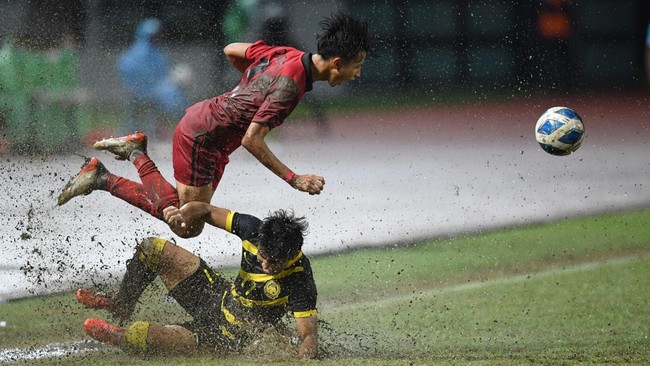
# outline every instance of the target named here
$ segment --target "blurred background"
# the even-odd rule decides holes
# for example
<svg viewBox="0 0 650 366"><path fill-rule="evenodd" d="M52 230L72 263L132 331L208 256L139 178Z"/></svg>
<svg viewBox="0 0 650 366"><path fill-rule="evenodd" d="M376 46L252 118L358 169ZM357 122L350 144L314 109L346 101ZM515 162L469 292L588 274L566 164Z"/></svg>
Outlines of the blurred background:
<svg viewBox="0 0 650 366"><path fill-rule="evenodd" d="M241 148L234 155L214 200L220 206L257 214L281 207L290 207L310 220L310 234L304 250L310 255L344 252L367 246L396 247L434 238L453 238L466 234L650 206L649 176L650 94L649 0L282 0L0 0L0 212L4 213L0 228L0 327L21 334L31 320L12 315L4 302L91 286L116 284L137 240L154 235L177 241L219 268L238 265L242 246L233 237L211 227L192 240L173 237L166 224L100 191L58 207L55 198L83 161L82 155L98 154L89 147L98 139L141 129L151 137L147 151L165 176L172 182L170 134L187 105L231 90L240 77L222 55L225 44L265 39L270 44L287 44L313 53L320 20L338 9L367 20L378 42L362 70L362 78L335 88L318 82L281 129L268 138L272 150L298 172L321 174L327 178L327 189L318 197L297 193ZM533 127L541 112L556 104L572 107L584 118L587 137L577 153L561 158L545 154L534 140ZM98 153L110 171L130 179L139 179L132 165ZM592 334L619 337L608 324ZM474 341L494 338L492 323L485 339L468 332ZM573 261L573 248L565 249L566 261ZM457 263L471 259L459 251ZM571 345L567 337L554 344ZM65 327L66 338L77 335ZM530 244L539 247L547 237ZM26 337L41 338L39 331ZM627 358L627 348L617 355Z"/></svg>
<svg viewBox="0 0 650 366"><path fill-rule="evenodd" d="M110 133L146 128L145 123L157 125L150 133L165 139L186 105L230 90L239 78L227 64L221 50L226 43L237 41L249 42L262 38L271 43L292 45L315 53L315 38L321 18L339 9L366 19L377 38L377 48L363 70L363 76L359 81L334 89L319 84L311 96L315 103L305 103L313 117L323 124L327 123L326 111L353 94L360 105L375 97L414 97L421 103L448 98L496 95L522 97L545 93L567 93L582 90L641 89L647 86L646 58L649 3L642 0L601 0L579 1L560 0L518 1L452 0L348 1L251 0L223 1L201 0L42 0L22 1L0 0L0 31L2 50L0 54L0 145L1 153L64 152L75 148L71 140L86 143ZM159 73L156 85L122 74L120 63L125 54L143 34L144 20L155 20L159 24L148 27L148 39L160 54ZM136 100L130 87L159 92L149 100ZM36 132L38 126L49 126L49 133Z"/></svg>
<svg viewBox="0 0 650 366"><path fill-rule="evenodd" d="M131 255L134 240L151 235L171 235L164 223L102 192L57 207L56 195L82 163L81 155L97 154L89 148L95 140L140 129L152 137L147 149L165 177L172 181L170 134L187 105L232 90L239 77L223 56L222 47L231 42L264 39L270 44L288 44L315 53L315 36L322 18L340 9L367 20L378 44L363 68L362 78L335 88L317 83L284 126L268 138L273 150L299 172L321 174L327 178L327 190L317 197L297 194L244 151L236 152L214 200L218 205L259 214L285 205L305 214L313 222L307 252L324 253L374 245L395 245L438 237L584 215L648 206L648 148L650 39L648 35L648 0L530 1L474 0L345 1L209 0L0 0L0 175L3 179L0 211L6 213L0 231L5 248L0 263L0 301L59 291L119 277L119 260ZM557 159L541 151L533 136L534 123L543 111L554 105L571 106L584 118L588 136L578 153ZM198 251L214 265L236 265L239 248L230 237L213 229L193 240L173 239ZM138 179L132 165L99 154L110 171L130 179Z"/></svg>

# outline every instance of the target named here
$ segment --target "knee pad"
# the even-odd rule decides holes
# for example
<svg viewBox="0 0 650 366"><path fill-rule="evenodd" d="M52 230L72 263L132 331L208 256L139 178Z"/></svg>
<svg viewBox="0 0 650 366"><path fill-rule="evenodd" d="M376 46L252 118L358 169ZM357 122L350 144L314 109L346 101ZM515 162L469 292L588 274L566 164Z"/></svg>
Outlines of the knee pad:
<svg viewBox="0 0 650 366"><path fill-rule="evenodd" d="M147 352L147 337L150 324L149 322L141 321L137 321L132 324L126 328L125 333L125 341L128 348L135 351L143 352Z"/></svg>
<svg viewBox="0 0 650 366"><path fill-rule="evenodd" d="M144 239L137 245L138 259L142 262L146 264L153 272L158 272L158 269L163 250L167 240L161 238L153 237L148 238Z"/></svg>

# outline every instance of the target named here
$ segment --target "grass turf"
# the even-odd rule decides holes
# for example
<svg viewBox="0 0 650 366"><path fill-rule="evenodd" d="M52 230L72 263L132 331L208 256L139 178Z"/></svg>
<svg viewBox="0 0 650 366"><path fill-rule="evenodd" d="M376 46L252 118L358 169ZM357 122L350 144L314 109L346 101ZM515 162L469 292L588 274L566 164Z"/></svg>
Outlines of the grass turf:
<svg viewBox="0 0 650 366"><path fill-rule="evenodd" d="M320 294L320 318L330 323L321 328L321 341L329 352L319 365L389 365L418 364L512 365L521 364L650 364L650 272L650 209L588 217L451 239L412 244L408 246L366 249L311 258ZM37 346L86 338L80 325L85 317L106 315L81 308L70 293L49 297L16 301L0 305L0 320L7 321L7 326L0 329L0 355L3 348ZM37 363L100 365L118 364L185 365L221 364L236 365L260 364L265 360L236 357L215 358L207 356L138 359L114 349L80 356L68 356ZM148 307L139 307L137 319L171 321L184 316L177 306L166 303L159 287L146 293Z"/></svg>

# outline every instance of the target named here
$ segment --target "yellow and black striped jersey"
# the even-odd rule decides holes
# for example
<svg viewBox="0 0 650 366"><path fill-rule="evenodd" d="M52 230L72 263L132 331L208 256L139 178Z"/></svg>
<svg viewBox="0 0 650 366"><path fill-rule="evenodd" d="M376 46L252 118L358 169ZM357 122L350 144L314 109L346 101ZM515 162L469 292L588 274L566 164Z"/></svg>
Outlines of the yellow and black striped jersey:
<svg viewBox="0 0 650 366"><path fill-rule="evenodd" d="M309 260L301 251L293 258L287 264L281 272L271 275L265 273L257 259L258 248L255 244L258 230L261 220L253 216L230 211L227 221L226 230L240 237L242 241L242 255L240 269L230 289L226 290L222 299L222 312L230 325L238 327L247 322L252 321L275 324L288 312L292 312L294 317L316 316L317 291ZM235 327L230 332L238 332Z"/></svg>

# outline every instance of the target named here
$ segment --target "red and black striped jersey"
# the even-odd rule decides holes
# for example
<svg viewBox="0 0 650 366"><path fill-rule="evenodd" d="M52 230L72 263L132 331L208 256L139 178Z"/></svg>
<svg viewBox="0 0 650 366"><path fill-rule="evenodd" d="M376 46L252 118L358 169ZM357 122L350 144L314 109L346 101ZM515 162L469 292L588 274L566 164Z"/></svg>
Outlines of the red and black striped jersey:
<svg viewBox="0 0 650 366"><path fill-rule="evenodd" d="M241 145L241 141L251 122L268 125L272 129L282 124L301 100L305 92L312 89L312 82L310 54L291 47L281 46L269 46L260 40L249 46L246 51L247 66L237 86L231 91L199 103L201 110L201 118L184 121L179 126L185 134L192 136L206 134L210 142L223 153L228 156Z"/></svg>

